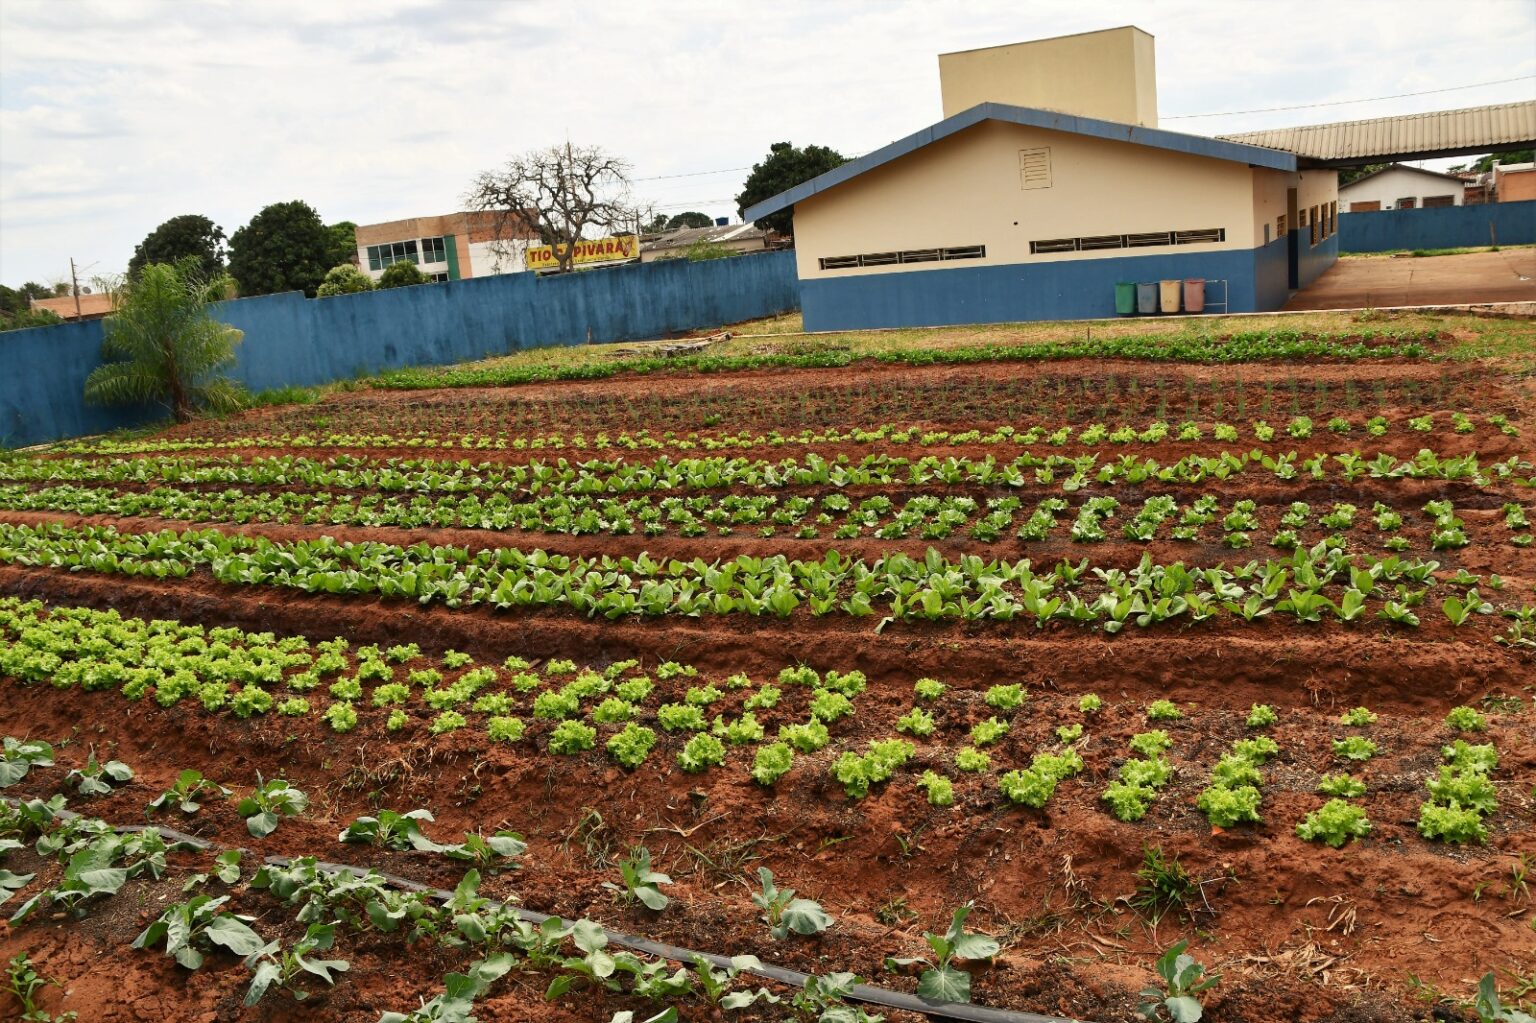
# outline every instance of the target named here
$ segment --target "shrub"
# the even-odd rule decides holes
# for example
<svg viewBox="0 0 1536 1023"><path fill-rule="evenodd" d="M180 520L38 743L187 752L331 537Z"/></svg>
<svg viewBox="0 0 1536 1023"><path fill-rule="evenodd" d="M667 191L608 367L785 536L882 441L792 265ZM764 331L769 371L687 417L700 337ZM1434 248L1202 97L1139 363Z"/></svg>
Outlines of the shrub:
<svg viewBox="0 0 1536 1023"><path fill-rule="evenodd" d="M384 269L376 285L377 289L381 290L427 283L429 278L413 263L407 261L395 263Z"/></svg>
<svg viewBox="0 0 1536 1023"><path fill-rule="evenodd" d="M343 263L329 270L316 292L318 298L333 297L339 295L370 291L375 288L372 279L352 263Z"/></svg>

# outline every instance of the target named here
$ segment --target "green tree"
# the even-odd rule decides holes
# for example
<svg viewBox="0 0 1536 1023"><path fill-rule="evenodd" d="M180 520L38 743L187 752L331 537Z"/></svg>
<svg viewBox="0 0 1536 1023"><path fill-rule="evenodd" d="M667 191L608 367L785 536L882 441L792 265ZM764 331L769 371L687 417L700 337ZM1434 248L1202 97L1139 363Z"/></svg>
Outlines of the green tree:
<svg viewBox="0 0 1536 1023"><path fill-rule="evenodd" d="M428 279L416 265L408 261L394 263L383 271L376 285L377 289L386 289L427 283Z"/></svg>
<svg viewBox="0 0 1536 1023"><path fill-rule="evenodd" d="M696 262L730 257L737 254L726 246L702 239L690 245L685 256L689 262Z"/></svg>
<svg viewBox="0 0 1536 1023"><path fill-rule="evenodd" d="M335 266L344 263L356 263L358 256L356 234L357 225L349 220L326 226L331 240L329 265Z"/></svg>
<svg viewBox="0 0 1536 1023"><path fill-rule="evenodd" d="M336 265L331 256L334 246L333 236L314 209L305 202L296 200L268 205L246 225L237 230L230 239L229 269L242 295L251 296L298 290L313 298L329 267Z"/></svg>
<svg viewBox="0 0 1536 1023"><path fill-rule="evenodd" d="M665 232L668 228L668 219L665 214L658 213L643 225L642 232L648 234L656 234Z"/></svg>
<svg viewBox="0 0 1536 1023"><path fill-rule="evenodd" d="M22 295L29 299L39 299L51 297L54 292L47 286L30 281L24 283L19 290Z"/></svg>
<svg viewBox="0 0 1536 1023"><path fill-rule="evenodd" d="M1383 170L1392 165L1388 163L1376 163L1353 167L1340 168L1338 174L1338 185L1341 187L1370 174Z"/></svg>
<svg viewBox="0 0 1536 1023"><path fill-rule="evenodd" d="M773 143L767 157L754 166L736 200L739 214L754 205L846 163L848 159L830 148L814 145L797 148L787 142ZM755 221L757 227L792 236L792 210L787 209Z"/></svg>
<svg viewBox="0 0 1536 1023"><path fill-rule="evenodd" d="M709 216L701 212L693 211L688 211L674 215L668 220L666 226L668 230L692 229L712 226L714 220Z"/></svg>
<svg viewBox="0 0 1536 1023"><path fill-rule="evenodd" d="M1505 164L1526 163L1536 161L1536 150L1526 149L1486 155L1482 156L1469 165L1463 165L1451 168L1453 170L1484 172L1490 171L1495 164Z"/></svg>
<svg viewBox="0 0 1536 1023"><path fill-rule="evenodd" d="M33 310L30 305L30 296L27 292L28 287L40 287L28 284L19 290L0 285L0 331L16 330L30 327L51 325L63 322L58 315L48 310ZM47 293L46 289L41 289L44 294L37 297L46 297Z"/></svg>
<svg viewBox="0 0 1536 1023"><path fill-rule="evenodd" d="M225 235L223 229L204 216L189 214L171 218L154 229L136 248L128 266L128 277L134 277L144 266L154 263L176 264L189 257L197 259L199 272L210 279L220 276L225 268Z"/></svg>
<svg viewBox="0 0 1536 1023"><path fill-rule="evenodd" d="M317 297L321 298L374 290L374 284L370 277L350 262L345 262L331 269L327 274L324 281L317 290Z"/></svg>
<svg viewBox="0 0 1536 1023"><path fill-rule="evenodd" d="M123 294L117 310L104 321L103 363L91 372L85 383L85 399L92 404L133 404L153 401L167 405L177 422L187 422L198 409L219 412L241 407L244 389L217 372L231 365L243 332L214 319L210 305L228 293L229 279L202 277L194 257L175 265L153 264L144 267Z"/></svg>

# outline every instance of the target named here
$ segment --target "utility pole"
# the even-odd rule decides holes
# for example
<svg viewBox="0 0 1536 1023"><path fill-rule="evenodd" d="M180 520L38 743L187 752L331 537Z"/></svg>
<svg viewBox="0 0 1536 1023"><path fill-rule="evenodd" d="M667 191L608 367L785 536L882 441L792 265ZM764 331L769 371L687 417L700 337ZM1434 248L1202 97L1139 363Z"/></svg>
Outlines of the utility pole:
<svg viewBox="0 0 1536 1023"><path fill-rule="evenodd" d="M74 297L77 316L77 321L81 320L83 315L81 310L80 293L76 271L76 266L72 256L70 260L72 288Z"/></svg>

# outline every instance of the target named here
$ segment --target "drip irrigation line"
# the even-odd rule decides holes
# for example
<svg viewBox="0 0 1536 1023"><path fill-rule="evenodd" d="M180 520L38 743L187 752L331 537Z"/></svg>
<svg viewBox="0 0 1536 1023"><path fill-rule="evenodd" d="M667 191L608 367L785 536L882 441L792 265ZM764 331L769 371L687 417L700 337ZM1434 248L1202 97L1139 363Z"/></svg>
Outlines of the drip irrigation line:
<svg viewBox="0 0 1536 1023"><path fill-rule="evenodd" d="M915 995L872 985L853 985L848 997L865 1004L923 1015L936 1020L952 1020L961 1023L1085 1023L1071 1018L951 1002L936 1002ZM608 943L670 961L688 964L702 958L720 969L732 966L729 956L687 949L602 926ZM149 824L112 826L114 833L156 832L166 841L187 845L202 851L236 849L244 856L254 851L241 846L225 846L167 827ZM802 990L812 975L772 964L762 964L739 972ZM447 901L453 898L453 892L366 867L394 887ZM492 900L487 905L512 912L526 922L539 926L548 920L556 920L561 926L571 926L572 920ZM315 869L331 877L346 873L357 877L366 868L316 859ZM292 857L273 855L263 857L264 864L289 868L295 861ZM66 820L83 816L73 811L61 810L57 818ZM23 801L4 795L0 801L15 807Z"/></svg>

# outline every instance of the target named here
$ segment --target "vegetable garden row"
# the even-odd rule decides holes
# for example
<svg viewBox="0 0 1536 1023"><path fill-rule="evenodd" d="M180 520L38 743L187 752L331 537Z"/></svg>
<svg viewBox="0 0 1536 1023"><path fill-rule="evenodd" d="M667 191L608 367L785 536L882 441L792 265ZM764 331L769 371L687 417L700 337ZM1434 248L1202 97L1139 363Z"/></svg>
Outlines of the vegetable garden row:
<svg viewBox="0 0 1536 1023"><path fill-rule="evenodd" d="M1083 342L894 351L870 364L813 339L802 353L401 372L377 389L134 437L82 439L0 461L0 886L13 991L106 1020L134 1018L150 995L185 1018L463 1019L915 1023L911 997L1101 1023L1198 1010L1217 1022L1506 1018L1535 993L1536 917L1528 879L1536 820L1536 582L1528 390L1494 369L1429 362L1449 337L1370 326L1336 333L1111 340L1091 353L1123 361L1098 370ZM106 957L119 992L76 973L75 957Z"/></svg>

